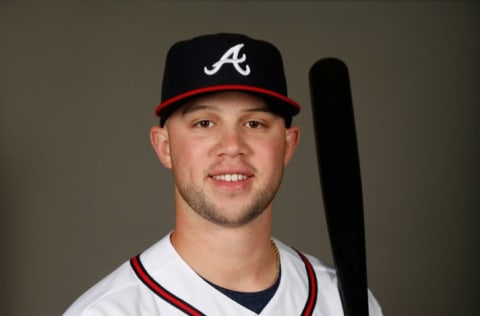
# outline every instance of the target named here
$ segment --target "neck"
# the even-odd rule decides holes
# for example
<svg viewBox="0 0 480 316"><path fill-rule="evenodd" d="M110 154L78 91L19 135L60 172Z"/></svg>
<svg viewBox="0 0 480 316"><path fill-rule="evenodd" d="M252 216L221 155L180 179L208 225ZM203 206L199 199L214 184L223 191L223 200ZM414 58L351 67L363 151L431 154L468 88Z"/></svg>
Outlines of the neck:
<svg viewBox="0 0 480 316"><path fill-rule="evenodd" d="M271 209L268 209L253 222L243 227L232 228L219 226L206 221L197 221L193 223L186 221L178 220L174 231L171 237L172 244L183 259L191 268L201 276L211 282L225 288L236 291L251 292L263 290L274 284L278 271L278 264L274 248L271 241Z"/></svg>

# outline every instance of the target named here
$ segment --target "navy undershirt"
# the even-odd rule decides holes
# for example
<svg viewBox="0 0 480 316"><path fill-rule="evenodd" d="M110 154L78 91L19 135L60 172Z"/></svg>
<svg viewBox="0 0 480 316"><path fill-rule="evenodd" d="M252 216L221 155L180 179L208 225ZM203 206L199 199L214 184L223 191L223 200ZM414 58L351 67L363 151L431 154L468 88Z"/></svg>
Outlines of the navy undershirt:
<svg viewBox="0 0 480 316"><path fill-rule="evenodd" d="M258 314L259 314L268 303L275 293L278 288L280 282L281 270L277 279L273 286L265 290L257 292L242 292L230 290L219 286L208 281L207 282L224 294L236 302Z"/></svg>

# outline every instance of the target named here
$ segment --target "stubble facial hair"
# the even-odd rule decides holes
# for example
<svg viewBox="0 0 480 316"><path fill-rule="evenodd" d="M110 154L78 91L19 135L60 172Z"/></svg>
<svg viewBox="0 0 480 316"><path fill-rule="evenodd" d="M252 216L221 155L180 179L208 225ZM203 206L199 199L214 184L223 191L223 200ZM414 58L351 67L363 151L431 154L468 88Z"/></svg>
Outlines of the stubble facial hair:
<svg viewBox="0 0 480 316"><path fill-rule="evenodd" d="M241 211L237 211L238 215L235 217L229 216L230 213L228 209L224 209L221 205L214 204L208 197L204 190L193 184L183 184L176 182L177 189L181 196L195 213L213 223L221 226L234 228L243 226L251 222L263 213L263 212L272 201L278 190L281 180L281 175L278 180L268 184L256 192L252 199L239 206Z"/></svg>

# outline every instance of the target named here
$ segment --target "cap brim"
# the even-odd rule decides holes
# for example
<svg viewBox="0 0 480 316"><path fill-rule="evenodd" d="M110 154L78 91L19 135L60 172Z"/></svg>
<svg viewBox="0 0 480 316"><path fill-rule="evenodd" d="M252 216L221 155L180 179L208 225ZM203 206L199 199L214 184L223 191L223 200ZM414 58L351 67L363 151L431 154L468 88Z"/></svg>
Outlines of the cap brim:
<svg viewBox="0 0 480 316"><path fill-rule="evenodd" d="M274 106L279 108L274 108L274 110L288 116L294 116L298 114L301 108L301 106L295 101L283 95L273 91L253 86L243 85L218 85L216 86L212 86L196 89L180 94L165 101L158 105L155 110L155 115L162 117L168 115L175 110L173 106L186 101L194 97L209 93L229 90L232 91L242 91L254 93L254 94L266 97L270 100L274 100Z"/></svg>

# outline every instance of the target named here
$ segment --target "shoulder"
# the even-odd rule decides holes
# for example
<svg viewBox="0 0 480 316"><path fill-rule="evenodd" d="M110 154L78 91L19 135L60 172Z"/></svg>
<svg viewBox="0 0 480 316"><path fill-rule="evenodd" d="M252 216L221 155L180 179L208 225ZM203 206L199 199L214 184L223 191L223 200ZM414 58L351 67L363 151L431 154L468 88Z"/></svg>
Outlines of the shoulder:
<svg viewBox="0 0 480 316"><path fill-rule="evenodd" d="M120 266L85 292L65 311L64 316L90 316L113 315L134 315L136 307L133 302L146 301L151 300L151 294L137 276L129 260ZM164 238L142 253L142 262L151 265L150 262L155 262L153 273L162 273L162 270L167 270L176 265L171 262L176 260L175 256L169 256L169 245ZM160 258L153 258L153 254L160 254Z"/></svg>
<svg viewBox="0 0 480 316"><path fill-rule="evenodd" d="M338 306L330 310L339 310L341 307L341 301L338 290L338 283L337 274L335 268L327 264L315 257L297 250L275 239L275 242L281 254L282 266L282 273L287 272L289 277L293 277L297 280L297 284L308 279L308 269L312 270L317 283L318 293L318 300L324 304L324 308L329 309L331 305ZM370 290L368 290L368 296L370 316L383 316L382 311L378 302Z"/></svg>
<svg viewBox="0 0 480 316"><path fill-rule="evenodd" d="M321 278L321 282L322 281L329 283L336 284L336 273L334 268L324 263L324 262L313 256L305 253L289 246L276 239L275 238L275 243L280 251L282 262L284 265L293 267L300 272L304 273L309 266L315 271L317 278Z"/></svg>
<svg viewBox="0 0 480 316"><path fill-rule="evenodd" d="M84 315L102 315L98 313L91 312L98 304L106 304L114 297L120 296L132 290L136 285L136 281L132 274L129 263L125 262L119 267L81 295L67 310L64 314L64 316Z"/></svg>

